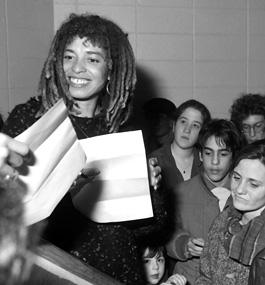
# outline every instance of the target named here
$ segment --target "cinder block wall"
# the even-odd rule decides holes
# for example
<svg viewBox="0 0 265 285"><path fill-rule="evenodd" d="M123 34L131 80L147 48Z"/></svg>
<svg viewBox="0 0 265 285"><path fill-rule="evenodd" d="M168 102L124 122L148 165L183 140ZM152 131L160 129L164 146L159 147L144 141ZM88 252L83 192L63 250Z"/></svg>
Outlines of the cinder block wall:
<svg viewBox="0 0 265 285"><path fill-rule="evenodd" d="M54 10L55 30L69 12L82 12L86 11L108 17L115 21L127 31L135 53L138 67L138 83L135 102L135 116L141 116L141 105L151 97L165 97L171 100L177 105L190 98L196 99L207 105L214 117L228 117L228 111L233 99L243 92L265 92L265 0L259 0L54 0Z"/></svg>
<svg viewBox="0 0 265 285"><path fill-rule="evenodd" d="M128 33L136 56L138 72L138 81L135 100L135 119L142 118L142 103L153 97L164 97L170 99L177 105L188 99L193 98L205 103L215 117L228 117L228 111L233 99L243 92L252 92L265 93L265 0L104 0L0 0L0 62L1 66L0 75L0 112L5 115L17 104L25 101L36 93L40 72L52 38L61 21L71 12L81 13L86 11L108 17L116 22Z"/></svg>
<svg viewBox="0 0 265 285"><path fill-rule="evenodd" d="M25 102L29 98L36 95L37 87L42 66L46 57L53 34L54 25L53 24L53 0L0 0L0 67L0 113L6 118L9 111L11 111L15 105Z"/></svg>

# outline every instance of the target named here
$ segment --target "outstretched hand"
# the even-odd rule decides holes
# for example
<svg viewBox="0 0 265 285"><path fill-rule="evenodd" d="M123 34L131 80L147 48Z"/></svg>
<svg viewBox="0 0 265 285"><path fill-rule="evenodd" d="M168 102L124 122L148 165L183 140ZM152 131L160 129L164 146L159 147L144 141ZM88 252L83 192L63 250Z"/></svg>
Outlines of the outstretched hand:
<svg viewBox="0 0 265 285"><path fill-rule="evenodd" d="M2 133L0 133L0 176L1 180L6 181L13 180L17 178L18 176L18 172L16 168L20 167L24 162L29 163L32 158L32 154L29 148L26 144L16 140Z"/></svg>
<svg viewBox="0 0 265 285"><path fill-rule="evenodd" d="M149 181L150 185L154 187L154 188L156 191L159 187L162 179L161 172L161 168L158 164L157 158L153 157L155 158L150 158L148 162L149 170Z"/></svg>

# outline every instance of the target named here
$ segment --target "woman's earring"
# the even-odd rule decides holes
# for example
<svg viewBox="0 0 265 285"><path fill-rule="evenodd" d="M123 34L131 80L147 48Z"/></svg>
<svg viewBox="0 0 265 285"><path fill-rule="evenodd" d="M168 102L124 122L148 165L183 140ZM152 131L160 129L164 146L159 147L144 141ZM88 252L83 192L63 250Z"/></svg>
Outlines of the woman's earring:
<svg viewBox="0 0 265 285"><path fill-rule="evenodd" d="M106 92L109 93L107 94L111 96L110 90L109 89L110 81L108 81L106 85Z"/></svg>

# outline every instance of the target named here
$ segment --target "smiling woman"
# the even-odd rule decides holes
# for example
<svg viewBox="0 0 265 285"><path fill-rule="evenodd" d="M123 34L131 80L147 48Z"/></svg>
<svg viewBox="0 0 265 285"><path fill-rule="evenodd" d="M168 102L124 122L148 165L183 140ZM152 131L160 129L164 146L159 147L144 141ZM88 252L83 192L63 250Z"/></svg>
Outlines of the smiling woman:
<svg viewBox="0 0 265 285"><path fill-rule="evenodd" d="M231 167L231 194L232 201L215 220L208 234L207 239L200 260L200 275L194 284L203 284L224 284L248 284L249 270L254 258L259 252L265 248L265 139L251 143L244 148L236 155Z"/></svg>
<svg viewBox="0 0 265 285"><path fill-rule="evenodd" d="M71 14L58 30L52 42L49 54L44 64L39 84L38 97L32 98L24 104L16 106L6 121L4 132L13 137L21 133L35 122L62 98L67 106L69 117L79 139L117 132L125 125L131 115L133 94L136 82L136 71L134 55L126 33L112 21L95 15L87 14ZM140 273L140 259L136 243L135 236L141 234L142 229L136 221L125 223L99 224L90 220L78 212L74 207L69 192L61 201L47 221L47 226L43 236L48 241L74 255L83 261L111 276L124 284L144 284ZM166 215L161 198L151 186L152 198L157 200L154 203L154 219L150 219L144 225L145 232L162 227ZM160 168L156 166L156 161L152 160L150 167L152 176L151 185L157 187L160 176ZM86 183L90 182L91 178L87 177Z"/></svg>
<svg viewBox="0 0 265 285"><path fill-rule="evenodd" d="M98 97L105 86L107 81L109 72L105 50L96 46L94 46L85 38L75 37L73 41L65 50L63 62L63 66L67 81L69 85L69 91L73 98L77 101L89 102L88 106L85 110L87 115L91 117L95 114L99 114L99 109L96 108Z"/></svg>

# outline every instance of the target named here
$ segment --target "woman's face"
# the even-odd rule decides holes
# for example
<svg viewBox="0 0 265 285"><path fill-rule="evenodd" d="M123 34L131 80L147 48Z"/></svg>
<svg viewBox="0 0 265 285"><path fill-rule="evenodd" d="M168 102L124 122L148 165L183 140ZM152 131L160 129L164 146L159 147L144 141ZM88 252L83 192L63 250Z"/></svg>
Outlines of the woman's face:
<svg viewBox="0 0 265 285"><path fill-rule="evenodd" d="M176 122L174 126L174 142L181 148L185 149L194 147L197 141L200 130L202 128L203 122L203 117L200 111L197 110L191 107L189 107L182 113Z"/></svg>
<svg viewBox="0 0 265 285"><path fill-rule="evenodd" d="M263 115L250 115L244 120L242 122L241 128L248 143L251 143L255 141L260 140L265 138L265 119Z"/></svg>
<svg viewBox="0 0 265 285"><path fill-rule="evenodd" d="M259 160L255 159L242 159L232 172L231 185L231 190L233 199L233 203L236 209L242 211L249 216L250 219L252 219L260 214L265 207L265 167Z"/></svg>
<svg viewBox="0 0 265 285"><path fill-rule="evenodd" d="M73 41L66 48L64 53L63 66L67 81L69 84L69 91L71 95L74 99L84 101L98 96L100 92L104 87L108 78L108 70L106 58L106 52L102 49L96 46L94 46L85 38L75 37Z"/></svg>
<svg viewBox="0 0 265 285"><path fill-rule="evenodd" d="M157 254L152 258L145 257L148 255L149 251L149 249L147 248L144 253L143 258L143 268L145 276L145 278L147 282L147 284L158 284L161 279L163 278L165 271L165 260L164 256L160 254Z"/></svg>

